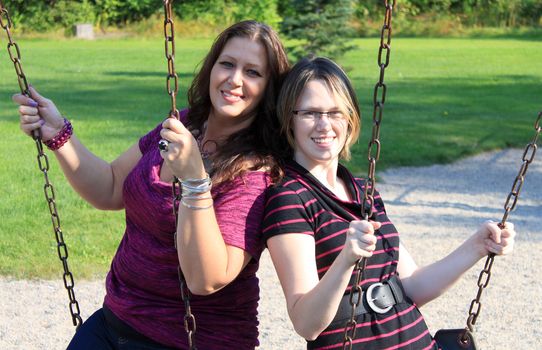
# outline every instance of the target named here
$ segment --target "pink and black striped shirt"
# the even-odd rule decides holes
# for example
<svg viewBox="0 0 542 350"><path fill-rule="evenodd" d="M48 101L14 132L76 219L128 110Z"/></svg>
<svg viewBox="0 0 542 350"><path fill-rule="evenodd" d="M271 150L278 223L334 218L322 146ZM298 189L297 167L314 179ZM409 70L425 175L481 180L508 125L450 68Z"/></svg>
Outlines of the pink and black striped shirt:
<svg viewBox="0 0 542 350"><path fill-rule="evenodd" d="M339 165L338 175L345 183L354 201L344 201L338 198L305 169L293 161L287 164L285 177L281 185L270 188L267 193L266 210L263 227L264 240L280 234L305 234L314 236L316 260L319 278L322 278L342 249L345 241L345 236L351 220L361 220L361 204L364 191L363 180L354 178L344 166ZM381 314L371 312L357 316L356 337L353 342L355 349L438 349L416 305L407 297L405 301L394 306L387 313ZM372 257L367 260L367 264L360 284L363 290L373 283L383 281L396 274L399 255L399 233L387 217L384 204L379 194L375 190L374 213L371 219L382 223L382 227L375 233L378 239L376 249ZM316 340L307 342L308 349L341 349L343 344L344 330L347 319L335 320L320 335ZM349 292L354 281L353 275L345 294Z"/></svg>

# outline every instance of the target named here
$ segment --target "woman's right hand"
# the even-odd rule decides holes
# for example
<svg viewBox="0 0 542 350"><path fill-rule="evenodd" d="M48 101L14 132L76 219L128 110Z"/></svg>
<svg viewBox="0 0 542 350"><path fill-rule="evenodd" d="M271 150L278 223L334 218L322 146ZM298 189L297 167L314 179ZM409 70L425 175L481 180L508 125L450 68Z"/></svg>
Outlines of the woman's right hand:
<svg viewBox="0 0 542 350"><path fill-rule="evenodd" d="M207 176L199 148L194 136L190 132L180 121L173 118L168 118L162 123L163 128L160 133L161 137L169 142L168 149L160 152L161 156L165 162L171 169L174 175L181 180L188 179L203 179Z"/></svg>
<svg viewBox="0 0 542 350"><path fill-rule="evenodd" d="M377 238L374 234L375 230L378 230L381 226L381 222L362 220L360 221L351 221L346 237L345 244L343 250L347 258L352 264L356 263L359 259L371 257L376 247Z"/></svg>
<svg viewBox="0 0 542 350"><path fill-rule="evenodd" d="M53 138L60 132L64 125L64 119L53 102L50 100L43 97L31 86L29 88L30 97L20 94L13 95L12 100L19 105L20 123L20 127L23 132L28 135L31 136L34 130L41 129L41 137L42 141L47 141Z"/></svg>

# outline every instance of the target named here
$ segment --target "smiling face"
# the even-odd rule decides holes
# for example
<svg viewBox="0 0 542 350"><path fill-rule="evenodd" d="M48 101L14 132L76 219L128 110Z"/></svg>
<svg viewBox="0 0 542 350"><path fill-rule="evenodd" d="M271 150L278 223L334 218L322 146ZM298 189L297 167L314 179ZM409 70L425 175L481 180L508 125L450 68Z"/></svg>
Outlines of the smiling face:
<svg viewBox="0 0 542 350"><path fill-rule="evenodd" d="M295 142L294 149L294 159L300 164L310 171L315 168L333 166L337 166L340 153L344 146L347 139L348 129L348 121L344 118L330 118L329 115L312 118L305 118L299 113L293 117L291 126ZM341 106L330 89L323 80L310 80L305 86L298 99L294 110L304 110L320 112L339 111L344 110Z"/></svg>
<svg viewBox="0 0 542 350"><path fill-rule="evenodd" d="M268 64L265 48L259 41L255 41L245 37L233 37L227 43L212 68L210 79L209 92L212 105L211 116L218 120L225 120L240 117L236 122L249 124L255 116L254 112L262 99L269 79Z"/></svg>

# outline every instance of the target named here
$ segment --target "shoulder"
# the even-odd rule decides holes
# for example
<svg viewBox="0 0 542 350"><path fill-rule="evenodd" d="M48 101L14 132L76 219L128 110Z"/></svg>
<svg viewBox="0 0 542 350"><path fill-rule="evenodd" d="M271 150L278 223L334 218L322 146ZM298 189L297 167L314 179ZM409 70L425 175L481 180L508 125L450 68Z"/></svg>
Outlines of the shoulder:
<svg viewBox="0 0 542 350"><path fill-rule="evenodd" d="M262 192L266 190L272 186L272 179L269 171L259 170L250 170L252 171L247 171L240 175L235 178L231 183L232 186L234 186L236 191L253 191Z"/></svg>
<svg viewBox="0 0 542 350"><path fill-rule="evenodd" d="M161 122L157 125L150 131L139 139L139 148L142 154L147 153L152 146L157 147L157 142L159 141L160 137L160 132L162 128L162 121L159 121Z"/></svg>
<svg viewBox="0 0 542 350"><path fill-rule="evenodd" d="M365 178L353 176L354 182L358 188L362 189L360 190L365 190L366 179Z"/></svg>
<svg viewBox="0 0 542 350"><path fill-rule="evenodd" d="M221 182L212 190L215 196L223 198L257 197L261 196L272 184L270 173L263 171L247 171L231 180Z"/></svg>
<svg viewBox="0 0 542 350"><path fill-rule="evenodd" d="M287 172L282 178L280 182L271 186L271 190L280 191L298 191L301 189L305 188L305 185L301 179L295 176L293 176Z"/></svg>
<svg viewBox="0 0 542 350"><path fill-rule="evenodd" d="M304 192L306 192L306 188L296 179L285 176L281 182L273 185L268 188L266 192L266 206L272 207L272 206L298 203L302 203L307 200L302 198Z"/></svg>

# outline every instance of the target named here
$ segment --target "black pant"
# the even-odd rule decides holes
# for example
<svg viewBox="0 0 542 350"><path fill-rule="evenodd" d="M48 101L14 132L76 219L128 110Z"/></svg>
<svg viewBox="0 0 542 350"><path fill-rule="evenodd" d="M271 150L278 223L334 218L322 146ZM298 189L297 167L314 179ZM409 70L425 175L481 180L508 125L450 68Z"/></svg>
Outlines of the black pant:
<svg viewBox="0 0 542 350"><path fill-rule="evenodd" d="M165 350L171 350L172 348L162 345L150 339L139 333L115 316L110 310L104 308L97 311L81 325L68 346L67 350Z"/></svg>

